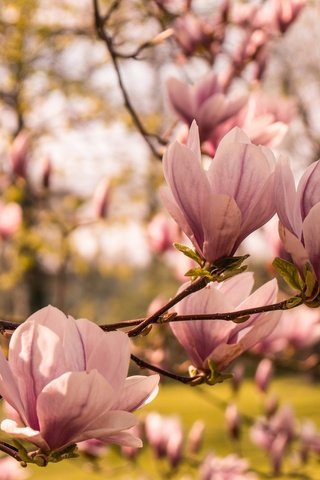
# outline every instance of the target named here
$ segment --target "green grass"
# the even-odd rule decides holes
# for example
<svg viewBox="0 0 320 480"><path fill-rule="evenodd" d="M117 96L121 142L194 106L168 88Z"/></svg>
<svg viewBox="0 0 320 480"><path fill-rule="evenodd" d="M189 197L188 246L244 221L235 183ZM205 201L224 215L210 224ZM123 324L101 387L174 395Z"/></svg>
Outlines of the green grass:
<svg viewBox="0 0 320 480"><path fill-rule="evenodd" d="M186 433L194 421L200 418L206 423L206 428L204 444L199 458L203 458L207 451L213 450L220 456L224 456L235 450L229 439L225 429L224 412L220 404L231 399L231 393L230 386L226 383L212 387L192 387L177 385L163 386L156 400L140 412L141 418L149 411L157 411L166 415L178 414L181 418ZM111 448L106 457L101 463L101 471L94 471L88 462L81 458L42 468L31 466L27 469L31 473L31 480L55 479L64 480L98 480L107 479L123 480L140 479L148 480L173 479L192 478L197 479L196 470L185 464L176 472L172 472L166 460L156 461L149 448L145 448L133 464L121 458L115 449ZM320 427L320 393L319 386L308 384L305 378L284 378L274 381L271 391L279 396L281 404L291 404L298 419L311 418ZM264 453L250 443L246 426L240 444L236 447L245 457L249 459L254 470L258 472L258 478L266 478L273 479L268 462ZM241 412L251 417L261 413L264 400L252 383L247 381L242 389L236 400ZM315 456L307 465L302 467L287 460L284 466L284 473L280 479L316 480L320 479L320 464ZM187 462L191 463L198 459L188 458Z"/></svg>

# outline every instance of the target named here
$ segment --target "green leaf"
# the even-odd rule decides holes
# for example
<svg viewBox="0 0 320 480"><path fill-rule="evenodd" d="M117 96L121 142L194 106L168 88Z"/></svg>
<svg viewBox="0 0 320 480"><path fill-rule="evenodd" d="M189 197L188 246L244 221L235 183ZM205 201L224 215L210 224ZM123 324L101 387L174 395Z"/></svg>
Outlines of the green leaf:
<svg viewBox="0 0 320 480"><path fill-rule="evenodd" d="M213 268L216 268L215 267L220 270L234 270L239 268L242 264L249 256L247 253L246 255L240 256L230 257L226 257L219 260L213 264Z"/></svg>
<svg viewBox="0 0 320 480"><path fill-rule="evenodd" d="M244 265L244 266L231 270L227 270L223 272L215 278L216 281L221 282L233 277L234 276L239 274L243 272L247 269L247 265Z"/></svg>
<svg viewBox="0 0 320 480"><path fill-rule="evenodd" d="M303 303L303 301L301 297L291 297L293 298L289 298L286 302L287 309L295 308L297 306Z"/></svg>
<svg viewBox="0 0 320 480"><path fill-rule="evenodd" d="M297 268L295 265L283 259L276 257L272 264L277 272L285 281L290 287L296 290L301 291L303 290L305 285Z"/></svg>
<svg viewBox="0 0 320 480"><path fill-rule="evenodd" d="M312 266L308 263L306 263L304 267L304 272L305 286L304 293L307 298L310 299L317 296L319 292L319 289L317 279L314 273Z"/></svg>
<svg viewBox="0 0 320 480"><path fill-rule="evenodd" d="M173 243L174 247L185 255L193 260L201 266L204 264L204 260L200 255L199 253L188 247L182 244L178 243Z"/></svg>
<svg viewBox="0 0 320 480"><path fill-rule="evenodd" d="M197 267L189 270L185 273L185 276L194 277L207 277L211 279L212 277L211 273L208 270L200 268L201 267Z"/></svg>

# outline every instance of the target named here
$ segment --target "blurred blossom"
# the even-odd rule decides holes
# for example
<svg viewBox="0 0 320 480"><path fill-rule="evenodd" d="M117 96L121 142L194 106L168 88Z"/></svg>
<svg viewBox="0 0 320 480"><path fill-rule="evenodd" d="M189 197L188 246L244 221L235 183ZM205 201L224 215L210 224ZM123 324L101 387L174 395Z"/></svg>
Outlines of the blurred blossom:
<svg viewBox="0 0 320 480"><path fill-rule="evenodd" d="M311 309L302 305L290 311L284 311L278 323L268 337L262 339L253 349L256 352L262 354L274 354L293 353L313 345L320 340L320 315L318 309Z"/></svg>
<svg viewBox="0 0 320 480"><path fill-rule="evenodd" d="M273 473L277 475L281 472L281 467L283 459L295 435L295 420L292 410L288 405L278 410L275 415L271 417L267 420L266 418L258 418L250 431L250 435L252 442L267 452L273 467Z"/></svg>
<svg viewBox="0 0 320 480"><path fill-rule="evenodd" d="M51 160L47 157L46 157L43 163L42 170L42 184L43 188L47 189L49 188L51 183L52 169L52 165Z"/></svg>
<svg viewBox="0 0 320 480"><path fill-rule="evenodd" d="M94 217L98 219L104 219L107 213L108 208L110 200L110 181L106 179L101 179L101 180L96 187L93 194L92 199L92 203L93 207Z"/></svg>
<svg viewBox="0 0 320 480"><path fill-rule="evenodd" d="M8 457L0 458L0 480L23 480L29 477L29 471L28 473L24 467L23 469L16 460L11 457L7 456Z"/></svg>
<svg viewBox="0 0 320 480"><path fill-rule="evenodd" d="M189 126L196 120L199 129L200 143L210 139L219 125L231 117L237 114L246 103L247 99L247 95L225 95L223 86L219 77L213 72L192 86L185 83L175 78L170 78L167 83L168 95L172 107L179 117Z"/></svg>
<svg viewBox="0 0 320 480"><path fill-rule="evenodd" d="M205 46L209 46L212 40L213 34L213 26L209 23L197 16L191 13L186 14L178 17L173 25L174 35L177 42L187 57L193 55L198 48Z"/></svg>
<svg viewBox="0 0 320 480"><path fill-rule="evenodd" d="M238 392L240 388L244 378L245 370L244 365L240 363L237 363L232 370L231 386L234 392Z"/></svg>
<svg viewBox="0 0 320 480"><path fill-rule="evenodd" d="M205 423L201 420L196 420L193 424L188 434L187 440L188 450L190 453L194 454L198 453L201 448L203 440L205 427Z"/></svg>
<svg viewBox="0 0 320 480"><path fill-rule="evenodd" d="M253 146L243 131L236 128L229 132L221 141L214 158L206 171L201 164L201 155L197 125L193 121L186 146L176 142L169 146L164 156L163 163L164 173L168 186L161 191L161 198L167 209L204 259L211 263L222 257L232 256L240 244L248 235L268 221L274 215L275 209L273 191L274 156L268 148Z"/></svg>
<svg viewBox="0 0 320 480"><path fill-rule="evenodd" d="M309 420L305 420L302 424L298 435L300 442L301 448L300 452L302 461L305 462L307 461L310 453L312 452L320 455L320 433L313 422Z"/></svg>
<svg viewBox="0 0 320 480"><path fill-rule="evenodd" d="M10 237L16 233L19 229L22 223L22 217L23 213L20 205L14 202L9 202L11 203L4 204L0 202L0 235L2 239L6 239Z"/></svg>
<svg viewBox="0 0 320 480"><path fill-rule="evenodd" d="M287 99L271 97L265 94L252 93L244 106L230 118L213 129L212 133L205 145L205 149L210 155L214 155L219 143L224 135L233 128L237 126L243 129L250 139L252 143L259 145L264 145L269 147L273 147L279 144L285 135L288 129L287 124L293 119L295 112L295 108L293 102Z"/></svg>
<svg viewBox="0 0 320 480"><path fill-rule="evenodd" d="M224 458L218 457L214 454L210 453L205 458L200 467L200 480L256 480L257 478L254 473L248 471L249 467L249 463L246 459L240 458L236 455L232 454Z"/></svg>
<svg viewBox="0 0 320 480"><path fill-rule="evenodd" d="M11 436L25 439L36 445L45 452L62 449L72 444L97 437L104 442L138 447L143 444L140 439L131 434L129 429L137 424L137 419L130 413L151 400L156 395L159 375L126 377L130 360L130 340L123 332L104 333L97 325L84 319L76 321L71 317L67 317L59 310L50 306L38 311L16 329L12 336L9 346L9 361L0 351L0 394L19 414L21 423L9 417L1 422L1 429Z"/></svg>
<svg viewBox="0 0 320 480"><path fill-rule="evenodd" d="M230 437L234 440L239 440L241 433L241 417L240 413L236 404L232 403L230 403L227 407L225 411L225 417L228 433L229 431Z"/></svg>
<svg viewBox="0 0 320 480"><path fill-rule="evenodd" d="M280 312L260 313L252 315L246 321L236 324L232 322L223 320L214 320L178 321L170 324L173 333L188 353L191 360L196 368L207 370L212 363L218 372L223 371L232 361L266 336L270 334L277 323ZM180 315L185 315L230 312L274 303L277 297L278 287L275 279L265 284L250 295L254 282L252 273L245 272L221 283L211 283L201 290L185 298L174 309Z"/></svg>
<svg viewBox="0 0 320 480"><path fill-rule="evenodd" d="M179 241L180 235L179 230L176 223L169 217L162 213L157 213L147 225L147 237L149 245L152 251L160 254L164 252L173 248L173 243Z"/></svg>
<svg viewBox="0 0 320 480"><path fill-rule="evenodd" d="M105 455L107 451L107 448L105 444L99 440L95 439L91 439L81 442L77 443L78 450L83 453L91 457L99 458Z"/></svg>
<svg viewBox="0 0 320 480"><path fill-rule="evenodd" d="M173 468L177 467L182 458L183 440L183 433L180 419L176 416L164 416L157 413L149 413L145 419L145 432L147 441L153 449L157 457L160 458L167 457Z"/></svg>
<svg viewBox="0 0 320 480"><path fill-rule="evenodd" d="M266 399L264 406L264 409L266 417L269 418L273 416L276 412L279 406L279 399L277 395L273 394Z"/></svg>
<svg viewBox="0 0 320 480"><path fill-rule="evenodd" d="M263 392L266 392L268 388L273 375L273 365L271 360L267 358L263 358L259 363L256 369L255 378L255 383L258 388Z"/></svg>
<svg viewBox="0 0 320 480"><path fill-rule="evenodd" d="M30 145L30 136L26 131L22 130L17 136L14 140L11 146L9 153L9 158L11 165L12 171L16 176L26 178L27 161Z"/></svg>

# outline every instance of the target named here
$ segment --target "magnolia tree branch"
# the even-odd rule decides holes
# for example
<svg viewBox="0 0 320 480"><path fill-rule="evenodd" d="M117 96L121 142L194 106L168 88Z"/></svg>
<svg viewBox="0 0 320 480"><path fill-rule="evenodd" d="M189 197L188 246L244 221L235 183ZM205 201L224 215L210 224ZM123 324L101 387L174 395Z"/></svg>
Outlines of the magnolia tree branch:
<svg viewBox="0 0 320 480"><path fill-rule="evenodd" d="M302 304L303 300L301 296L297 295L286 300L274 304L256 307L230 312L202 314L179 315L174 313L167 313L168 310L178 303L184 298L193 293L205 287L207 281L203 278L201 278L190 284L188 287L173 298L166 304L150 316L146 318L134 319L121 322L99 325L101 329L107 332L132 327L134 327L126 333L133 338L141 333L151 325L185 321L204 321L217 320L234 321L239 320L245 321L247 317L254 314L275 311L283 311L292 309ZM0 332L3 333L15 330L22 322L14 322L0 317Z"/></svg>
<svg viewBox="0 0 320 480"><path fill-rule="evenodd" d="M114 48L113 39L107 32L105 26L107 20L109 20L111 15L118 6L120 2L116 1L104 17L100 12L99 4L98 0L93 0L95 28L97 35L105 44L108 50L117 78L119 87L122 94L125 107L129 113L136 127L145 140L153 155L160 160L162 159L162 153L157 150L152 141L151 137L155 138L160 141L158 136L150 133L146 130L131 102L123 80L118 59L119 56Z"/></svg>
<svg viewBox="0 0 320 480"><path fill-rule="evenodd" d="M161 368L147 362L141 359L133 354L131 354L131 359L141 368L148 369L167 377L175 380L185 384L189 384L194 385L198 384L203 383L204 379L204 375L195 375L190 377L182 376L176 374L165 370Z"/></svg>
<svg viewBox="0 0 320 480"><path fill-rule="evenodd" d="M0 450L10 456L16 460L21 463L22 466L26 466L25 462L23 462L23 461L19 455L18 451L19 450L14 447L4 442L0 442Z"/></svg>

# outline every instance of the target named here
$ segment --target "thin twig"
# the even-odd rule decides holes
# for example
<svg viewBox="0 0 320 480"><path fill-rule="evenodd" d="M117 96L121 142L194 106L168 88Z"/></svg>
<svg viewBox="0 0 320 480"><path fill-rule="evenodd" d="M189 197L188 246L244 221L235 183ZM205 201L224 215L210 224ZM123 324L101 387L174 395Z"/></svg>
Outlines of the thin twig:
<svg viewBox="0 0 320 480"><path fill-rule="evenodd" d="M202 382L204 377L201 375L196 375L192 377L187 377L178 375L172 372L167 371L161 368L151 364L141 359L133 354L131 354L131 358L139 367L148 369L160 374L185 384L189 384L200 383Z"/></svg>
<svg viewBox="0 0 320 480"><path fill-rule="evenodd" d="M162 159L162 155L154 146L150 138L151 135L147 132L131 102L123 81L117 56L113 46L113 40L111 36L109 36L105 29L105 19L109 20L110 16L104 17L100 14L98 0L93 0L94 10L95 27L97 35L105 44L109 52L113 66L117 76L118 84L122 94L125 106L138 130L144 138L152 153L155 157L161 160Z"/></svg>
<svg viewBox="0 0 320 480"><path fill-rule="evenodd" d="M200 277L192 283L163 306L150 316L145 319L138 325L132 328L128 333L129 336L135 336L139 334L146 328L150 325L157 322L159 318L171 308L179 302L184 298L197 291L203 289L207 285L208 281L205 277Z"/></svg>
<svg viewBox="0 0 320 480"><path fill-rule="evenodd" d="M0 450L5 453L9 455L13 458L19 462L22 462L22 460L20 456L19 455L18 451L15 447L4 442L0 442Z"/></svg>

